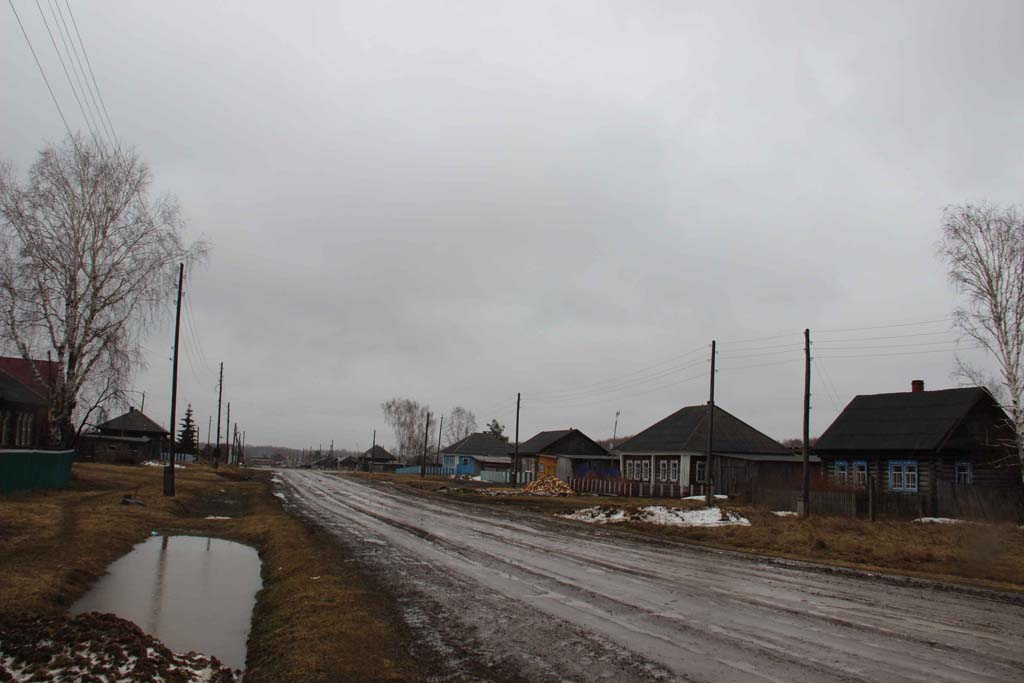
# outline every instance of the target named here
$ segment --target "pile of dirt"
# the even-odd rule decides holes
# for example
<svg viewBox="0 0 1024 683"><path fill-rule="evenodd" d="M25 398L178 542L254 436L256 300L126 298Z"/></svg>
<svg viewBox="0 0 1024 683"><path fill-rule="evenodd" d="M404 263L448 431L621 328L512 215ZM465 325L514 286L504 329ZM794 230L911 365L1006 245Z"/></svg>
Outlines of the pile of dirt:
<svg viewBox="0 0 1024 683"><path fill-rule="evenodd" d="M241 672L222 665L215 657L195 653L175 654L158 640L146 634L133 623L110 614L88 613L71 618L60 616L8 615L0 617L0 681L28 681L53 682L70 680L81 681L144 681L162 680L171 683L189 683L201 681L216 683L234 683L241 680Z"/></svg>
<svg viewBox="0 0 1024 683"><path fill-rule="evenodd" d="M560 496L571 495L575 492L569 485L555 477L547 476L538 479L526 485L525 490L529 495Z"/></svg>

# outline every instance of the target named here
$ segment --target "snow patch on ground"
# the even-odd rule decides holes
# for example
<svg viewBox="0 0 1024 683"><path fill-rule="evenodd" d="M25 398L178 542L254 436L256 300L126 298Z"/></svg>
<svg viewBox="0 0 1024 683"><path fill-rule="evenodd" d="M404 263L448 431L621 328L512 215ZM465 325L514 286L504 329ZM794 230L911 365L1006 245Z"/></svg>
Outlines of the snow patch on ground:
<svg viewBox="0 0 1024 683"><path fill-rule="evenodd" d="M702 495L696 495L692 496L684 497L683 500L696 500L701 501L706 500L706 496ZM727 495L720 494L715 494L714 499L718 500L722 500L729 499Z"/></svg>
<svg viewBox="0 0 1024 683"><path fill-rule="evenodd" d="M798 513L794 511L772 511L771 514L780 517L793 517L798 516Z"/></svg>
<svg viewBox="0 0 1024 683"><path fill-rule="evenodd" d="M964 523L964 520L951 518L927 517L923 517L912 520L916 523L952 524L957 524Z"/></svg>
<svg viewBox="0 0 1024 683"><path fill-rule="evenodd" d="M642 522L661 525L699 527L713 527L735 525L750 526L749 520L735 513L715 507L693 510L686 510L661 506L647 506L632 510L603 506L595 506L559 516L568 519L599 524L623 522Z"/></svg>
<svg viewBox="0 0 1024 683"><path fill-rule="evenodd" d="M279 492L275 492L274 495L283 501L288 502L288 499L283 493Z"/></svg>
<svg viewBox="0 0 1024 683"><path fill-rule="evenodd" d="M205 519L210 520L226 520L231 519L231 517L223 516L217 516L209 515L211 516L206 516Z"/></svg>
<svg viewBox="0 0 1024 683"><path fill-rule="evenodd" d="M166 463L158 461L151 461L145 461L139 464L144 466L157 467L165 467ZM185 466L180 464L175 464L175 469L185 469Z"/></svg>

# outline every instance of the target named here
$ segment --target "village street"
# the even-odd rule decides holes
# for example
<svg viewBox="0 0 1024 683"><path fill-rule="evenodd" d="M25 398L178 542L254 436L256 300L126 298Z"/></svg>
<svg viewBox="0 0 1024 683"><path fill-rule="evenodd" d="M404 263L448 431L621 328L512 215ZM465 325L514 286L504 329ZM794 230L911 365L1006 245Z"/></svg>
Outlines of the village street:
<svg viewBox="0 0 1024 683"><path fill-rule="evenodd" d="M308 471L279 470L276 490L293 510L329 529L398 596L404 616L418 638L450 660L449 680L467 679L459 670L476 659L490 662L498 678L535 680L852 681L1018 681L1024 679L1024 609L1020 604L975 594L839 575L724 553L634 538L619 532L511 510L498 510L399 492L394 486Z"/></svg>

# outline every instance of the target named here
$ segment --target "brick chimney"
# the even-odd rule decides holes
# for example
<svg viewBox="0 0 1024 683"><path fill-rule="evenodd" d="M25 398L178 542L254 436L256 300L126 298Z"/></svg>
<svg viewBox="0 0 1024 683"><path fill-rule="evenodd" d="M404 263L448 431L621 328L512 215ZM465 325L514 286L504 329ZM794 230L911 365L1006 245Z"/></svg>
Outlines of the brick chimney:
<svg viewBox="0 0 1024 683"><path fill-rule="evenodd" d="M923 393L925 389L924 388L924 380L912 380L911 386L912 384L911 393Z"/></svg>

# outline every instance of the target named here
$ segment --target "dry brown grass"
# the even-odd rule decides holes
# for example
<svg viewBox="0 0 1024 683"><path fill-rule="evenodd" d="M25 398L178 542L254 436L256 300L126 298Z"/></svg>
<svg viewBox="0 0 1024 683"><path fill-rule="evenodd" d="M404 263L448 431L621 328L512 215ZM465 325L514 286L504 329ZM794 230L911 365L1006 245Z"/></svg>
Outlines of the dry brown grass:
<svg viewBox="0 0 1024 683"><path fill-rule="evenodd" d="M73 485L69 490L0 496L0 613L59 614L88 589L110 563L154 531L210 535L248 543L258 548L263 562L263 590L258 593L249 645L246 681L378 681L421 680L429 674L409 653L409 636L394 607L372 579L362 573L340 545L286 513L269 491L269 473L243 473L198 467L177 471L177 496L171 499L161 496L162 468L75 464ZM146 506L120 505L120 498L129 492L146 501ZM232 520L205 520L206 515L231 516Z"/></svg>

